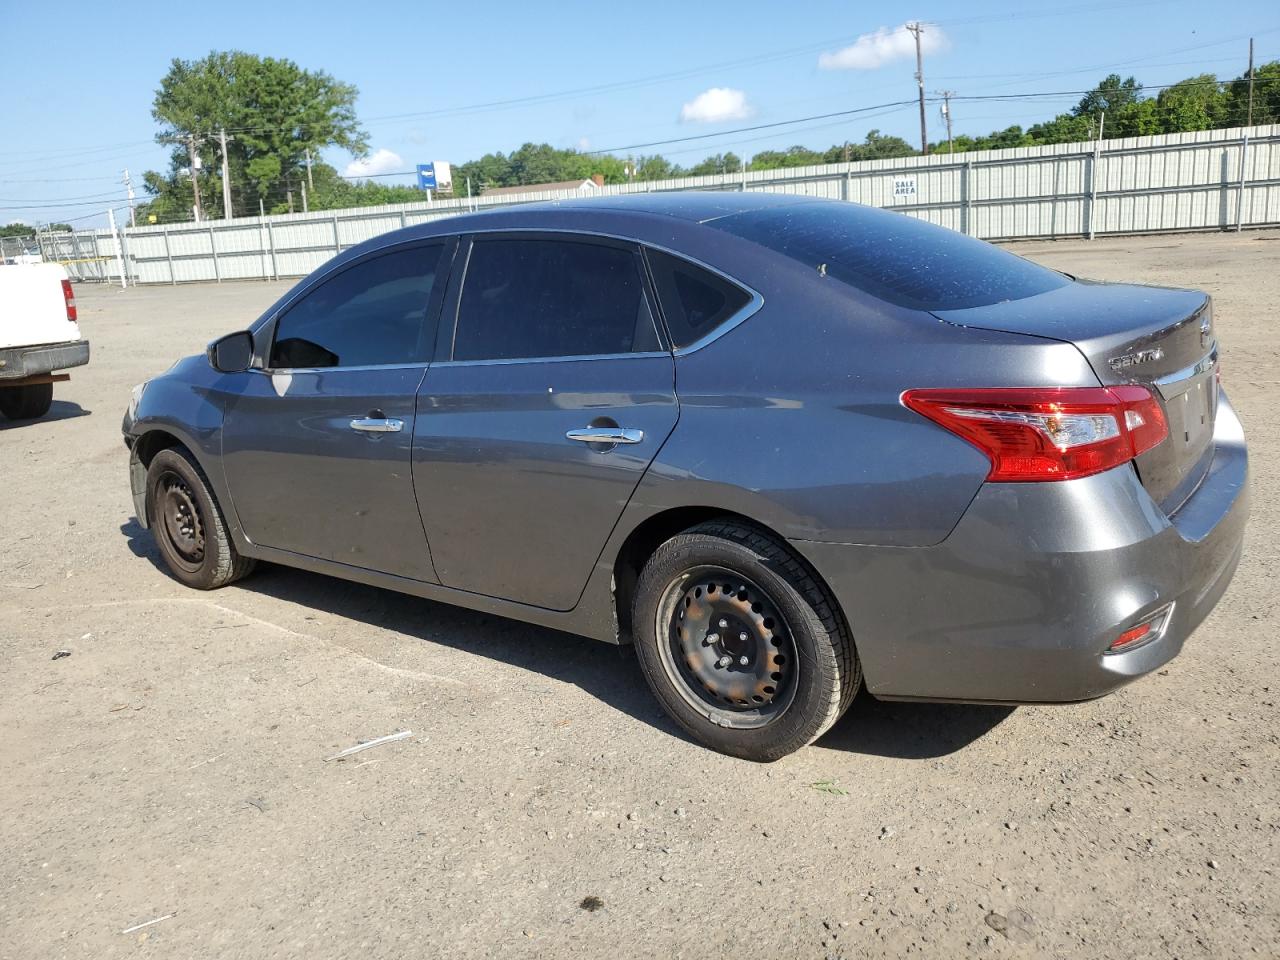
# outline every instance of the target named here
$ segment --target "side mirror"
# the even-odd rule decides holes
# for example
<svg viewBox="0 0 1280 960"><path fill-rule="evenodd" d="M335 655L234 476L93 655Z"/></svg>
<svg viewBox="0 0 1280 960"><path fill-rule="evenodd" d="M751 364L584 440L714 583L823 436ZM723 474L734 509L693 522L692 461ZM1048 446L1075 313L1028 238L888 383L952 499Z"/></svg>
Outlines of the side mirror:
<svg viewBox="0 0 1280 960"><path fill-rule="evenodd" d="M216 370L223 373L237 373L248 369L253 359L253 337L249 331L238 331L224 336L210 343L207 349L207 355L210 365Z"/></svg>

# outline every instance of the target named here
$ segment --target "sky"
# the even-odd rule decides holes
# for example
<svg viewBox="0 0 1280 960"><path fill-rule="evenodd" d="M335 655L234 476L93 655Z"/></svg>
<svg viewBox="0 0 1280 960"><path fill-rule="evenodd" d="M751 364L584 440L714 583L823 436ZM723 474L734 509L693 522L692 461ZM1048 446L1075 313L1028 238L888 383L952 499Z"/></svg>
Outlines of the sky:
<svg viewBox="0 0 1280 960"><path fill-rule="evenodd" d="M359 87L358 113L369 136L370 155L362 161L336 149L324 155L341 173L387 173L434 160L461 162L530 141L588 150L662 154L685 166L727 149L741 155L800 143L820 150L847 139L858 143L872 127L919 145L918 108L910 100L916 96L914 43L901 25L922 21L926 91L953 90L953 130L973 134L1044 119L1067 109L1109 71L1134 76L1149 88L1205 72L1233 78L1246 70L1248 37L1255 37L1257 62L1280 59L1280 4L1267 0L1219 4L1196 0L1049 0L1042 2L869 2L738 0L732 3L649 1L645 4L574 0L538 4L493 0L476 7L382 0L363 8L350 3L220 0L216 5L68 0L55 4L0 0L0 220L102 225L106 207L124 204L123 169L139 184L143 170L167 168L167 150L154 142L157 125L149 113L156 88L173 58L194 59L221 48L286 58ZM928 105L929 139L945 135L937 104ZM961 100L1011 94L1043 95L1017 100ZM864 112L818 120L794 121L852 109Z"/></svg>

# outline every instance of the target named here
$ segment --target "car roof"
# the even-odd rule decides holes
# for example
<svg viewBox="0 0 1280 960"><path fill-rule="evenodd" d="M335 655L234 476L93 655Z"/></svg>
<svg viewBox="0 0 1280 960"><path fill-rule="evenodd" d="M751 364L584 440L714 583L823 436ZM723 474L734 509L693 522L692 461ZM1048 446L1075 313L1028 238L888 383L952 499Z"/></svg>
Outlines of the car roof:
<svg viewBox="0 0 1280 960"><path fill-rule="evenodd" d="M728 191L682 191L676 192L622 194L598 197L586 197L532 204L523 209L604 210L641 214L657 214L700 223L706 223L719 218L741 213L822 201L812 197L756 192Z"/></svg>
<svg viewBox="0 0 1280 960"><path fill-rule="evenodd" d="M686 191L658 193L640 193L522 203L444 217L375 238L376 245L405 238L507 228L536 229L539 225L611 230L625 233L646 223L650 225L674 219L695 227L737 214L804 204L831 202L805 196L729 191Z"/></svg>

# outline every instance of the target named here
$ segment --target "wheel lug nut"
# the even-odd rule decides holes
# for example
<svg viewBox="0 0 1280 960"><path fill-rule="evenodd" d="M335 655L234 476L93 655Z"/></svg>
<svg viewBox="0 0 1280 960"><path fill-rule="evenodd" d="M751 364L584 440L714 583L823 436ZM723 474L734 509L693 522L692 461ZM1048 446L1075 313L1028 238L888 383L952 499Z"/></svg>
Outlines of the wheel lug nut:
<svg viewBox="0 0 1280 960"><path fill-rule="evenodd" d="M740 641L744 643L748 642L749 638L748 634L744 631L739 633L739 637Z"/></svg>
<svg viewBox="0 0 1280 960"><path fill-rule="evenodd" d="M727 656L723 656L717 660L716 665L719 668L723 668L728 666L731 662L731 658Z"/></svg>
<svg viewBox="0 0 1280 960"><path fill-rule="evenodd" d="M729 625L727 619L722 618L718 621L718 625L722 630L727 629Z"/></svg>
<svg viewBox="0 0 1280 960"><path fill-rule="evenodd" d="M706 635L703 641L703 646L709 646L719 642L720 638L717 633L712 632Z"/></svg>
<svg viewBox="0 0 1280 960"><path fill-rule="evenodd" d="M745 655L744 655L739 658L739 664L743 666L747 666L749 662L749 658Z"/></svg>

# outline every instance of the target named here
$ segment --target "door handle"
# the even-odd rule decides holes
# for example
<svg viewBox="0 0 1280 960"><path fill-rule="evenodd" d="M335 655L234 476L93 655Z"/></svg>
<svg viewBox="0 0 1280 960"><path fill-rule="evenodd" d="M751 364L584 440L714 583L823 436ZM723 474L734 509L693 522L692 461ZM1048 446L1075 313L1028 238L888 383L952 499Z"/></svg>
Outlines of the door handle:
<svg viewBox="0 0 1280 960"><path fill-rule="evenodd" d="M352 419L349 424L351 429L361 432L370 433L391 433L400 432L403 427L403 421L395 418L383 418L368 417Z"/></svg>
<svg viewBox="0 0 1280 960"><path fill-rule="evenodd" d="M566 433L566 438L571 440L588 443L611 444L630 444L641 443L645 434L639 429L616 427L589 427L571 430Z"/></svg>

